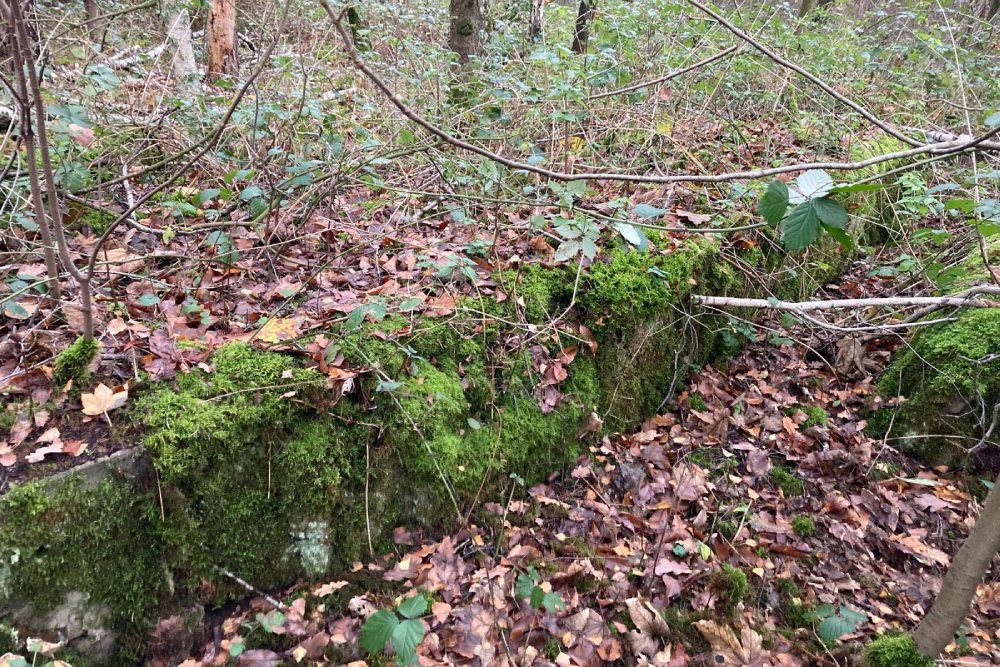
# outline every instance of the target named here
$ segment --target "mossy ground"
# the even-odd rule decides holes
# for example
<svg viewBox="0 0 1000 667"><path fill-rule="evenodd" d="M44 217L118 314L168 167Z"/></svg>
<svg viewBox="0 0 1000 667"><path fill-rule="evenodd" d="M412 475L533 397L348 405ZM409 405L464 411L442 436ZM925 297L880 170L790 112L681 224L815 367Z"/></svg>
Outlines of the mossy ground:
<svg viewBox="0 0 1000 667"><path fill-rule="evenodd" d="M57 356L54 366L54 381L57 386L65 386L71 379L74 384L74 388L78 390L85 385L90 373L89 367L100 350L100 344L95 340L86 340L82 335Z"/></svg>
<svg viewBox="0 0 1000 667"><path fill-rule="evenodd" d="M911 635L901 634L903 635L889 635L881 637L871 642L865 649L865 663L867 667L931 667L935 664L934 660L921 655L915 646Z"/></svg>

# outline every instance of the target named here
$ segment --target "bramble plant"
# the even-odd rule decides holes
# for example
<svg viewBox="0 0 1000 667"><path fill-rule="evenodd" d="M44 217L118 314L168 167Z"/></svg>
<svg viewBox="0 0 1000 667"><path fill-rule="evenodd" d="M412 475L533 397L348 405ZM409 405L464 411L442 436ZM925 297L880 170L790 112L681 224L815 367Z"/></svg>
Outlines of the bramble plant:
<svg viewBox="0 0 1000 667"><path fill-rule="evenodd" d="M803 250L819 240L820 233L823 229L844 246L850 246L851 242L846 230L849 217L845 208L829 196L835 193L834 180L824 170L809 170L796 178L792 190L782 180L775 180L767 188L758 205L758 211L772 226L781 223L781 239L787 250ZM789 206L794 204L790 211Z"/></svg>
<svg viewBox="0 0 1000 667"><path fill-rule="evenodd" d="M417 594L402 601L394 612L387 609L380 610L367 619L361 629L360 642L363 649L372 655L387 651L391 645L400 665L414 665L417 661L416 649L424 638L425 630L420 618L427 611L428 603L424 596Z"/></svg>
<svg viewBox="0 0 1000 667"><path fill-rule="evenodd" d="M548 612L560 611L566 608L565 602L560 595L545 591L541 586L541 577L534 567L529 567L527 572L519 574L515 586L515 595L521 599L528 599L531 607L536 611L544 607Z"/></svg>

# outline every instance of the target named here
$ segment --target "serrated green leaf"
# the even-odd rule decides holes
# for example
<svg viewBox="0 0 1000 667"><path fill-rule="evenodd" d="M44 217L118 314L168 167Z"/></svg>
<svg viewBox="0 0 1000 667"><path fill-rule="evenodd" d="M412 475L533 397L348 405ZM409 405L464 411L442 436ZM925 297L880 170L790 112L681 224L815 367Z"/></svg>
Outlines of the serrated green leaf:
<svg viewBox="0 0 1000 667"><path fill-rule="evenodd" d="M250 212L252 218L257 218L266 214L269 209L269 203L263 198L255 198L250 201Z"/></svg>
<svg viewBox="0 0 1000 667"><path fill-rule="evenodd" d="M530 597L535 586L535 583L529 575L523 573L518 575L515 586L515 595L521 599Z"/></svg>
<svg viewBox="0 0 1000 667"><path fill-rule="evenodd" d="M823 642L832 643L841 637L855 631L856 627L855 623L841 616L830 616L822 621L817 628L817 634Z"/></svg>
<svg viewBox="0 0 1000 667"><path fill-rule="evenodd" d="M773 225L778 223L783 218L789 203L789 192L786 184L779 180L774 180L768 187L758 203L758 213L768 222Z"/></svg>
<svg viewBox="0 0 1000 667"><path fill-rule="evenodd" d="M244 201L250 201L256 198L263 197L264 194L261 188L256 186L249 186L243 190L240 194L240 198Z"/></svg>
<svg viewBox="0 0 1000 667"><path fill-rule="evenodd" d="M558 246L554 255L554 259L557 261L567 261L575 257L582 249L582 244L577 241L564 241Z"/></svg>
<svg viewBox="0 0 1000 667"><path fill-rule="evenodd" d="M855 625L867 622L868 618L867 614L850 609L842 606L839 611L839 614L846 619L854 623Z"/></svg>
<svg viewBox="0 0 1000 667"><path fill-rule="evenodd" d="M374 654L382 652L392 637L394 629L400 624L397 617L393 612L386 610L380 610L368 618L362 626L360 636L360 643L363 649L369 653Z"/></svg>
<svg viewBox="0 0 1000 667"><path fill-rule="evenodd" d="M817 620L821 620L835 614L835 608L830 604L821 604L812 609L810 616Z"/></svg>
<svg viewBox="0 0 1000 667"><path fill-rule="evenodd" d="M796 185L803 196L809 199L823 197L828 194L834 185L833 180L828 173L822 170L809 170L800 175L796 179Z"/></svg>
<svg viewBox="0 0 1000 667"><path fill-rule="evenodd" d="M536 586L532 588L529 598L530 606L536 611L540 609L544 600L545 593L540 587Z"/></svg>
<svg viewBox="0 0 1000 667"><path fill-rule="evenodd" d="M555 593L548 593L544 595L541 604L550 612L560 611L566 609L566 604L562 597Z"/></svg>
<svg viewBox="0 0 1000 667"><path fill-rule="evenodd" d="M392 644L399 662L405 665L413 665L417 660L416 649L424 638L424 627L420 621L411 619L402 622L395 626L391 633Z"/></svg>
<svg viewBox="0 0 1000 667"><path fill-rule="evenodd" d="M809 201L795 206L782 223L781 232L782 241L787 250L802 250L806 248L817 240L820 227L820 221Z"/></svg>
<svg viewBox="0 0 1000 667"><path fill-rule="evenodd" d="M823 225L823 227L830 235L833 238L842 246L849 249L853 247L853 241L849 234L845 230L834 227L831 227L827 225Z"/></svg>
<svg viewBox="0 0 1000 667"><path fill-rule="evenodd" d="M630 224L622 222L614 222L613 226L623 238L628 243L640 250L645 250L649 244L648 240L642 230Z"/></svg>
<svg viewBox="0 0 1000 667"><path fill-rule="evenodd" d="M644 204L639 204L634 207L633 212L638 216L644 218L657 218L666 213L666 209L658 208L648 204L642 203Z"/></svg>
<svg viewBox="0 0 1000 667"><path fill-rule="evenodd" d="M216 188L215 188L201 190L196 197L196 203L198 207L203 207L204 204L220 195L221 189Z"/></svg>
<svg viewBox="0 0 1000 667"><path fill-rule="evenodd" d="M830 227L841 229L846 229L849 218L847 211L842 205L825 197L812 199L810 202L817 216L822 223Z"/></svg>
<svg viewBox="0 0 1000 667"><path fill-rule="evenodd" d="M398 607L398 613L405 618L410 619L414 619L425 613L428 607L426 598L422 595L418 594L405 599Z"/></svg>

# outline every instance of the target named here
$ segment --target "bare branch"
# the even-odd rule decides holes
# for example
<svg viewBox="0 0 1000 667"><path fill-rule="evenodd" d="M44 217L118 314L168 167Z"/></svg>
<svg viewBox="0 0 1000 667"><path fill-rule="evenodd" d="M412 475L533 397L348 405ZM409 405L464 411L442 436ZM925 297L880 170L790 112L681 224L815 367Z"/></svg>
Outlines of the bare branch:
<svg viewBox="0 0 1000 667"><path fill-rule="evenodd" d="M744 46L740 44L736 44L714 55L655 79L634 84L612 91L595 94L585 98L588 100L594 100L627 93L644 88L655 86L666 82L670 80L732 55Z"/></svg>
<svg viewBox="0 0 1000 667"><path fill-rule="evenodd" d="M768 299L759 299L704 295L692 295L692 300L706 306L763 309L770 309L797 312L840 309L848 308L853 309L875 307L931 306L940 307L952 306L959 307L998 307L997 303L978 299L977 296L1000 296L1000 287L992 286L982 286L968 291L956 296L928 297L893 297L858 299L818 300L813 301L793 302Z"/></svg>

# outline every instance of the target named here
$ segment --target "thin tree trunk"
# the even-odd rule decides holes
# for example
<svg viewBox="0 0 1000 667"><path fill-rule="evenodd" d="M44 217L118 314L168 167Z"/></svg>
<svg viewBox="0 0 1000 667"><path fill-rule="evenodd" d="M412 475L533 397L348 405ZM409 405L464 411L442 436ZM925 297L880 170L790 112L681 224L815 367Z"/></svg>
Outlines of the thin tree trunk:
<svg viewBox="0 0 1000 667"><path fill-rule="evenodd" d="M583 54L587 52L588 46L590 27L596 7L596 0L581 0L575 25L573 42L572 43L572 51L578 54Z"/></svg>
<svg viewBox="0 0 1000 667"><path fill-rule="evenodd" d="M530 42L535 43L542 41L543 35L543 0L531 0L530 8L528 37Z"/></svg>
<svg viewBox="0 0 1000 667"><path fill-rule="evenodd" d="M100 10L97 0L84 0L84 5L88 23L90 30L94 28L93 24L99 16Z"/></svg>
<svg viewBox="0 0 1000 667"><path fill-rule="evenodd" d="M984 18L988 21L992 20L1000 11L1000 0L991 0L988 5L984 6Z"/></svg>
<svg viewBox="0 0 1000 667"><path fill-rule="evenodd" d="M196 72L196 66L192 43L190 16L185 8L175 5L167 9L166 26L173 53L172 66L175 79L184 87L189 86Z"/></svg>
<svg viewBox="0 0 1000 667"><path fill-rule="evenodd" d="M936 658L953 639L956 632L968 614L974 596L993 559L1000 550L1000 475L990 491L979 517L971 532L956 555L942 582L941 588L932 608L913 634L918 649L927 657Z"/></svg>
<svg viewBox="0 0 1000 667"><path fill-rule="evenodd" d="M798 18L803 18L817 6L819 0L801 0L798 13Z"/></svg>
<svg viewBox="0 0 1000 667"><path fill-rule="evenodd" d="M473 57L481 54L486 27L486 19L487 15L486 0L450 0L449 48L458 54L460 63L464 65Z"/></svg>
<svg viewBox="0 0 1000 667"><path fill-rule="evenodd" d="M235 0L212 0L209 17L207 36L207 48L208 58L206 70L206 81L210 83L225 75L235 75L238 71L238 62L236 48L236 11Z"/></svg>

